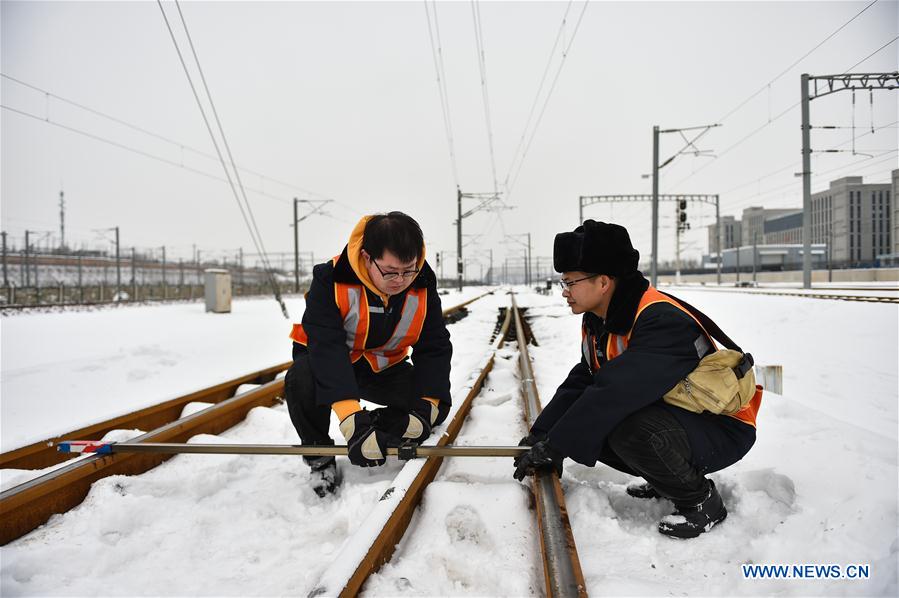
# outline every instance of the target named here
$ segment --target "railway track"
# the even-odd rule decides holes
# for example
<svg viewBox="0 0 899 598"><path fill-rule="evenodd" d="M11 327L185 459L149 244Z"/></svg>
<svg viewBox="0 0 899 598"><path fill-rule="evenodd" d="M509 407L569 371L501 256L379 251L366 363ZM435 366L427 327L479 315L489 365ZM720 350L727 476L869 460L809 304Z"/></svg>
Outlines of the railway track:
<svg viewBox="0 0 899 598"><path fill-rule="evenodd" d="M470 384L467 395L440 437L429 439L430 450L435 456L407 461L390 486L344 547L314 585L310 596L330 595L353 596L364 588L366 581L386 563L403 540L410 522L429 485L435 479L442 464L441 447L450 452L461 449L453 446L494 365L497 354L509 340L517 343L521 395L527 398L528 422L539 412L539 402L527 350L528 343L534 342L513 297L512 306L504 311L494 330L493 344L477 376ZM539 568L542 563L547 596L586 596L586 591L558 477L554 474L536 477L533 482L533 491L540 541L534 566ZM129 442L134 443L163 442L184 442L160 438L195 435L190 420L204 413L200 412ZM87 457L99 467L104 460L119 461L126 457L133 459L148 458L160 459L161 455L152 453L123 454ZM241 396L254 395L262 397L281 381L276 380ZM3 514L5 530L11 518ZM510 473L511 463L502 463ZM508 454L509 448L495 454ZM226 404L238 397L221 402Z"/></svg>
<svg viewBox="0 0 899 598"><path fill-rule="evenodd" d="M143 409L0 454L0 469L41 469L57 466L79 455L58 452L55 445L66 440L99 440L113 430L151 430L137 438L135 442L185 442L196 434L218 434L242 421L251 409L262 406L269 407L280 401L283 390L283 378L277 376L289 367L291 362L286 362ZM94 481L112 475L136 475L152 469L172 456L164 454L129 454L125 455L83 457L0 493L0 546L26 534L45 522L54 514L64 512L82 503ZM444 318L451 323L465 316L469 304L489 294L485 293L443 311ZM210 407L182 418L183 407L192 402L213 403ZM242 384L261 384L256 389L233 396Z"/></svg>
<svg viewBox="0 0 899 598"><path fill-rule="evenodd" d="M857 295L845 295L823 292L800 292L765 290L760 290L757 288L735 289L721 288L708 288L699 286L695 287L681 287L693 291L701 291L727 293L737 293L776 296L802 297L811 298L873 303L899 303L899 296ZM874 290L894 291L897 289L871 289ZM848 290L862 290L853 288Z"/></svg>

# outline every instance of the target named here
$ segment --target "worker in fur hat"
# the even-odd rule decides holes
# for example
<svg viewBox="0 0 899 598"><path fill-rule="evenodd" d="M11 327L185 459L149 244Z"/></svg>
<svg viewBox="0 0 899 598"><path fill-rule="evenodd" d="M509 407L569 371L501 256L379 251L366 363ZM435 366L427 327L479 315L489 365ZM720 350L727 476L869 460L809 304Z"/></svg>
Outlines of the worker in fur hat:
<svg viewBox="0 0 899 598"><path fill-rule="evenodd" d="M749 403L731 415L694 412L662 401L662 397L696 368L701 359L716 349L708 329L721 330L696 309L652 287L638 270L639 252L633 247L627 230L620 225L589 220L571 232L557 234L554 243L554 269L561 274L562 294L574 314L582 314L581 357L520 444L532 447L516 459L514 476L520 480L538 470L561 472L564 457L592 467L597 461L646 481L628 486L627 494L642 499L666 498L674 503L675 512L659 521L658 532L673 537L692 539L724 520L727 512L717 487L706 475L729 466L741 459L756 441L756 416L761 398L761 388Z"/></svg>

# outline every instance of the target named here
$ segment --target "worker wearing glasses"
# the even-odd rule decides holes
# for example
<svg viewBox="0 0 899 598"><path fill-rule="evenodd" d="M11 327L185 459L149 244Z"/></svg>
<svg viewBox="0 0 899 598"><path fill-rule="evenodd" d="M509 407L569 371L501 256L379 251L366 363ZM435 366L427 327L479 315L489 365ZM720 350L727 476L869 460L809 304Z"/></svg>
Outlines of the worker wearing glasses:
<svg viewBox="0 0 899 598"><path fill-rule="evenodd" d="M702 358L716 351L708 329L716 339L724 338L719 328L697 309L653 288L637 269L639 254L633 247L626 229L618 225L589 220L573 231L556 235L554 246L554 269L561 274L562 295L573 313L582 315L581 359L570 372L520 444L532 447L516 459L514 477L520 480L538 470L562 472L562 462L566 457L592 467L598 462L643 479L627 487L626 493L635 498L671 500L675 508L674 514L663 517L657 526L660 534L680 538L694 538L722 521L728 515L718 490L706 475L734 464L748 452L756 438L756 417L761 399L761 387L746 406L726 415L671 404L662 399L695 369Z"/></svg>
<svg viewBox="0 0 899 598"><path fill-rule="evenodd" d="M347 444L350 463L365 467L383 465L387 447L406 442L420 443L445 419L450 407L449 373L452 350L437 291L435 274L426 261L422 231L415 220L400 211L363 217L353 230L341 254L314 268L301 325L295 324L292 331L294 361L285 378L285 396L292 421L304 445L334 445L329 430L332 412ZM304 457L311 470L313 490L323 498L336 491L342 479L334 457ZM363 409L360 399L383 406L372 410Z"/></svg>

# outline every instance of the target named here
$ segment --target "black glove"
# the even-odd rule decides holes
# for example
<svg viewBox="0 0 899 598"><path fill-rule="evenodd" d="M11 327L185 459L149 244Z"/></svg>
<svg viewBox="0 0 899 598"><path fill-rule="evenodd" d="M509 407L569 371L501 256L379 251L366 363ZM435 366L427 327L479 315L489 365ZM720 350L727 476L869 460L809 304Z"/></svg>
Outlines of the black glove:
<svg viewBox="0 0 899 598"><path fill-rule="evenodd" d="M518 446L527 446L532 447L538 442L546 439L546 435L539 433L529 432L527 436L524 437L519 441Z"/></svg>
<svg viewBox="0 0 899 598"><path fill-rule="evenodd" d="M354 413L343 420L339 425L340 429L346 440L348 449L348 456L352 464L363 467L380 466L386 462L386 447L393 444L388 434L374 427L371 415L368 411L363 410Z"/></svg>
<svg viewBox="0 0 899 598"><path fill-rule="evenodd" d="M372 423L374 428L383 432L390 437L389 441L394 442L397 447L401 442L409 440L417 445L427 439L431 432L431 425L424 415L414 408L411 412L391 407L375 409L372 413Z"/></svg>
<svg viewBox="0 0 899 598"><path fill-rule="evenodd" d="M537 471L550 471L554 470L560 477L562 473L562 464L565 457L553 449L546 440L540 440L533 445L528 451L521 454L514 459L514 464L516 468L513 477L517 480L522 481L526 475L531 475Z"/></svg>

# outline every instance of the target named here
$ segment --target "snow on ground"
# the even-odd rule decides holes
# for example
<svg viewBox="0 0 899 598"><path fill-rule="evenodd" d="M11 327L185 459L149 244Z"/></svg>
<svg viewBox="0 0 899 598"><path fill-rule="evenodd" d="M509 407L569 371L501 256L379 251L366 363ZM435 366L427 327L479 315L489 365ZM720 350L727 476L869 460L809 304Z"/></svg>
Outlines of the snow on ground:
<svg viewBox="0 0 899 598"><path fill-rule="evenodd" d="M301 297L286 297L290 321L284 319L276 302L270 298L233 300L231 314L205 313L205 303L180 303L100 309L92 311L35 312L9 315L0 318L0 451L6 451L184 395L206 387L291 360L291 342L288 336L292 322L300 322L305 305ZM442 297L445 309L481 293L485 289L470 287L461 294L454 289Z"/></svg>
<svg viewBox="0 0 899 598"><path fill-rule="evenodd" d="M383 468L364 469L353 467L343 458L338 459L345 476L343 488L336 497L322 501L310 490L308 468L295 456L180 455L141 476L112 476L95 483L86 501L76 509L55 517L33 533L0 549L0 595L16 595L304 595L312 590L330 561L376 503L402 466L393 459ZM455 347L451 380L457 405L467 393L466 382L484 359L499 307L507 301L500 293L470 305L470 316L449 327ZM285 406L253 409L245 421L219 436L200 435L192 442L253 443L295 443L297 439ZM467 289L461 297L452 293L444 297L445 308L481 293ZM331 426L332 437L340 438L336 418Z"/></svg>
<svg viewBox="0 0 899 598"><path fill-rule="evenodd" d="M591 595L897 595L897 534L897 306L782 297L709 293L691 289L672 289L714 319L761 364L784 365L784 396L766 394L760 411L758 443L741 463L713 475L731 514L721 526L694 541L676 541L657 534L655 524L672 506L663 500L639 501L624 494L630 477L601 465L590 469L567 460L563 480L581 561ZM338 496L321 501L308 488L308 469L295 457L183 455L142 476L108 478L97 482L83 505L0 550L2 595L306 595L401 469L395 461L375 470L356 469L340 459L347 480ZM538 548L525 488L511 480L511 461L499 459L446 460L393 560L365 586L366 595L530 595L541 592L542 572L534 559ZM530 306L532 328L540 346L530 348L541 396L547 402L579 355L579 322L556 297L522 294L518 304ZM462 444L514 444L523 433L513 346L503 350L459 440ZM467 394L463 386L482 359L499 307L509 300L499 293L472 304L470 316L450 327L455 347L452 378L456 402ZM740 564L871 564L869 580L744 580ZM221 435L196 437L194 442L296 442L285 407L253 410L246 421ZM182 330L181 353L195 353L189 342L200 337ZM219 344L220 352L241 354L248 344ZM153 328L163 340L169 323L159 316ZM9 318L3 321L5 359ZM234 376L224 369L213 382ZM272 360L283 360L284 348Z"/></svg>

